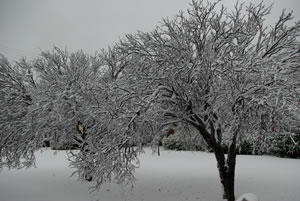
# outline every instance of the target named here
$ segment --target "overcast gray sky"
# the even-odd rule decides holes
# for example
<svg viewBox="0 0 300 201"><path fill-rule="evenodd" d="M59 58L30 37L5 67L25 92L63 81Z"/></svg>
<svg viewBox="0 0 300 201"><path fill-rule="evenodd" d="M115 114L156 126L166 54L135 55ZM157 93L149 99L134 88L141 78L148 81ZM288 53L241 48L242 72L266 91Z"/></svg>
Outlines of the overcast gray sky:
<svg viewBox="0 0 300 201"><path fill-rule="evenodd" d="M41 50L51 50L53 45L73 51L81 49L88 53L92 53L115 43L126 33L134 33L138 30L145 31L151 31L164 17L171 17L177 14L179 10L186 10L189 6L190 0L0 0L0 53L5 55L10 60L16 60L25 55L30 59L37 56ZM273 23L279 16L283 8L294 11L295 19L300 20L300 0L265 0L266 4L274 3L273 11L267 23ZM236 0L223 0L223 4L231 9ZM251 0L258 3L261 0ZM245 0L246 3L251 2Z"/></svg>

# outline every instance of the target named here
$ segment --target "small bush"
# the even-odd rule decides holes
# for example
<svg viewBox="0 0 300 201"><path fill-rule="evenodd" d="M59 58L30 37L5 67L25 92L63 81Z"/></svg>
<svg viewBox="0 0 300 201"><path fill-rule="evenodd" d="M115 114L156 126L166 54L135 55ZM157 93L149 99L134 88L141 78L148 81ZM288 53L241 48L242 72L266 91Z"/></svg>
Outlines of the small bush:
<svg viewBox="0 0 300 201"><path fill-rule="evenodd" d="M247 141L243 141L239 147L238 152L238 154L245 155L251 155L253 152L253 144L251 142Z"/></svg>
<svg viewBox="0 0 300 201"><path fill-rule="evenodd" d="M294 135L288 134L286 135L278 135L271 137L268 138L268 154L269 154L281 157L296 158L300 158L300 135Z"/></svg>
<svg viewBox="0 0 300 201"><path fill-rule="evenodd" d="M162 145L165 149L174 150L185 150L184 147L184 141L177 135L171 135L167 137L164 137L162 141Z"/></svg>
<svg viewBox="0 0 300 201"><path fill-rule="evenodd" d="M275 155L273 156L292 158L300 158L300 135L290 134L286 134L288 135L279 135L261 136L257 136L248 138L243 141L240 145L238 150L238 154L260 155L264 154Z"/></svg>
<svg viewBox="0 0 300 201"><path fill-rule="evenodd" d="M78 144L73 143L69 141L65 141L65 142L56 143L54 142L50 143L50 147L54 150L75 150L79 149L79 148Z"/></svg>
<svg viewBox="0 0 300 201"><path fill-rule="evenodd" d="M181 133L176 133L174 134L167 136L169 137L164 137L162 141L162 146L166 149L173 150L177 150L196 151L203 151L207 150L207 147L202 138L199 139L199 137L192 135L185 135Z"/></svg>
<svg viewBox="0 0 300 201"><path fill-rule="evenodd" d="M252 137L245 139L247 140L242 141L240 145L238 150L238 154L243 155L261 155L265 153L266 148L266 144L264 140L264 137L259 137L255 136L257 137Z"/></svg>

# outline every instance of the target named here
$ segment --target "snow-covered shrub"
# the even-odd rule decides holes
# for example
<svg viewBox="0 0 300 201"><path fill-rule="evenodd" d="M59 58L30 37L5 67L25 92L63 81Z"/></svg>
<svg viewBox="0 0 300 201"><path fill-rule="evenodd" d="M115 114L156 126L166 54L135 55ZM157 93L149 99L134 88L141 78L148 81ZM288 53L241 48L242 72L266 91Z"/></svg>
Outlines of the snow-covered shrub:
<svg viewBox="0 0 300 201"><path fill-rule="evenodd" d="M241 142L238 150L238 154L251 155L261 155L265 153L267 148L266 149L266 144L263 136L249 136Z"/></svg>
<svg viewBox="0 0 300 201"><path fill-rule="evenodd" d="M296 158L300 158L300 145L299 147L300 141L300 135L278 135L274 136L270 136L268 139L268 154L269 154L281 157Z"/></svg>
<svg viewBox="0 0 300 201"><path fill-rule="evenodd" d="M162 144L165 149L176 150L184 150L184 142L179 135L171 135L168 137L164 137L162 140Z"/></svg>
<svg viewBox="0 0 300 201"><path fill-rule="evenodd" d="M164 137L162 140L162 145L165 149L176 150L180 150L199 151L205 151L207 150L207 146L204 142L202 138L199 136L188 136L175 133L177 134L171 135L167 136L169 137Z"/></svg>
<svg viewBox="0 0 300 201"><path fill-rule="evenodd" d="M54 144L50 147L54 150L75 150L79 149L79 146L77 144L69 142L63 142L65 143Z"/></svg>

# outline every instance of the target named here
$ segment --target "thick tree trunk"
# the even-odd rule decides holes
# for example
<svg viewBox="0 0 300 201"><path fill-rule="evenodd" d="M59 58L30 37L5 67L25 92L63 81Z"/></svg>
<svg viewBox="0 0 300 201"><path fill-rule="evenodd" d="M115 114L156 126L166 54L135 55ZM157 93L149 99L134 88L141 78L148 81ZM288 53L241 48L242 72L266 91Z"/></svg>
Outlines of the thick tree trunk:
<svg viewBox="0 0 300 201"><path fill-rule="evenodd" d="M202 120L195 114L191 112L191 121L187 121L197 129L204 139L209 147L213 149L217 162L220 179L223 189L223 198L229 201L235 201L234 182L235 176L236 154L236 142L237 132L234 134L230 145L228 151L227 160L225 154L223 148L221 144L221 138L217 141L215 137L215 129L212 121L210 127L211 131L208 132L206 127ZM216 132L218 135L222 135L220 130Z"/></svg>
<svg viewBox="0 0 300 201"><path fill-rule="evenodd" d="M235 146L235 142L233 142L228 151L228 155L226 160L222 147L218 147L214 150L216 159L217 161L220 179L223 189L223 199L227 199L229 201L235 201L234 183L235 177L236 154Z"/></svg>

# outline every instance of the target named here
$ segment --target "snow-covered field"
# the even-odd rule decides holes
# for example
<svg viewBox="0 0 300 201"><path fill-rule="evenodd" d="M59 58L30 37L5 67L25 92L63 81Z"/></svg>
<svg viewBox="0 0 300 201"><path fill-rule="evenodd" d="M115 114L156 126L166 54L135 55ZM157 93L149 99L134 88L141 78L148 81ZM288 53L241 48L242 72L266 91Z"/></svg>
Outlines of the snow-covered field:
<svg viewBox="0 0 300 201"><path fill-rule="evenodd" d="M135 173L137 180L132 190L130 186L111 184L106 184L97 192L90 192L88 188L91 184L78 181L76 177L69 177L73 170L68 167L68 163L65 152L61 151L54 155L52 150L47 150L41 153L36 153L37 161L37 168L24 169L20 170L3 170L0 174L0 201L187 201L221 201L221 191L216 164L213 154L200 152L188 152L162 151L161 156L153 155L151 150L147 149L145 154L140 155L141 167ZM237 161L236 184L236 196L246 192L255 193L260 201L300 201L300 160L294 159L284 159L267 156L238 156Z"/></svg>

